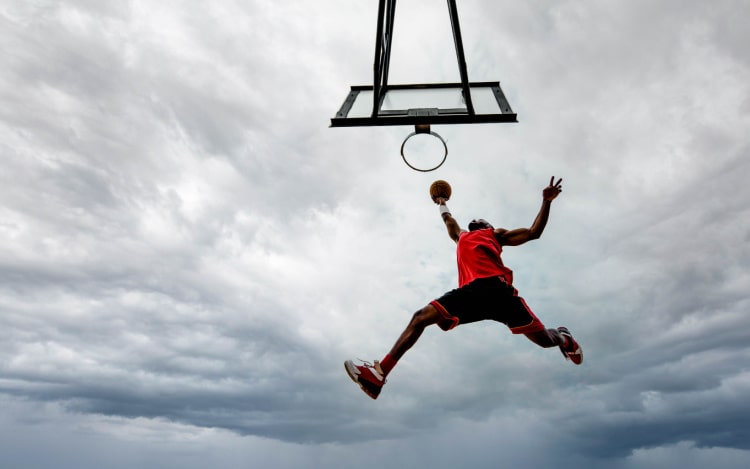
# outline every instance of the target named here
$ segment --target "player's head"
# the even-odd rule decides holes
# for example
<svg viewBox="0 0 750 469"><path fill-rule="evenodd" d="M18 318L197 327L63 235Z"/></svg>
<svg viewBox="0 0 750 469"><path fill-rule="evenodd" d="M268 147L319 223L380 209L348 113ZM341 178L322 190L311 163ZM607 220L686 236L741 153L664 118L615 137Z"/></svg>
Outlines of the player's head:
<svg viewBox="0 0 750 469"><path fill-rule="evenodd" d="M468 226L469 227L469 231L473 231L481 229L492 229L494 228L489 222L484 219L479 218L481 219L475 219L470 222Z"/></svg>

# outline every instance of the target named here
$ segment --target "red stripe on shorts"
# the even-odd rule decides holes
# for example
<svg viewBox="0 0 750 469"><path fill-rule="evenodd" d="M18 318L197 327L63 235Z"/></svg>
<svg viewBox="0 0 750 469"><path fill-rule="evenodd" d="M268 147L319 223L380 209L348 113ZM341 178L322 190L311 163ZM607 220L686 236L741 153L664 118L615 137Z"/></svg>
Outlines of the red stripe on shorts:
<svg viewBox="0 0 750 469"><path fill-rule="evenodd" d="M531 322L525 325L512 328L509 330L514 334L524 334L541 331L545 329L544 325L535 315L528 306L524 299L522 297L518 297L521 302L528 313L532 318Z"/></svg>
<svg viewBox="0 0 750 469"><path fill-rule="evenodd" d="M459 318L451 315L436 299L429 303L434 306L442 317L442 320L437 323L440 328L445 331L451 330L459 324Z"/></svg>

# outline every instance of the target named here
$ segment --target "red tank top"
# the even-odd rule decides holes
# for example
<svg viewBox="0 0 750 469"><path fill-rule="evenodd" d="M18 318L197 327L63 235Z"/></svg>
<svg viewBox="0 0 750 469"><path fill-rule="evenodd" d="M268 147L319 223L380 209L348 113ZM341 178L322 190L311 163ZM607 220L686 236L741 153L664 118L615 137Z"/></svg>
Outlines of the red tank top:
<svg viewBox="0 0 750 469"><path fill-rule="evenodd" d="M504 279L507 283L512 285L513 277L511 269L505 267L501 259L502 247L496 240L493 229L489 228L461 233L457 244L457 259L459 288L477 279L498 276Z"/></svg>

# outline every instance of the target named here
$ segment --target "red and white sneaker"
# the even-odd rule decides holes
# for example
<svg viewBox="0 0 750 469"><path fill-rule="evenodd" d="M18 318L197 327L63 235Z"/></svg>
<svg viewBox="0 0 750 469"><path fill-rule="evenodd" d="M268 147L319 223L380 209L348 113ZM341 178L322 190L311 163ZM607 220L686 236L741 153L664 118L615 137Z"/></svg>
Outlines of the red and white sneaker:
<svg viewBox="0 0 750 469"><path fill-rule="evenodd" d="M581 364L583 360L583 355L582 350L578 343L575 340L569 330L565 327L558 327L558 332L566 339L566 343L564 345L560 345L560 349L565 358L577 365Z"/></svg>
<svg viewBox="0 0 750 469"><path fill-rule="evenodd" d="M367 395L373 399L377 399L386 380L383 372L378 361L376 359L373 364L363 361L363 365L355 365L352 360L345 360L345 369L351 379L360 386Z"/></svg>

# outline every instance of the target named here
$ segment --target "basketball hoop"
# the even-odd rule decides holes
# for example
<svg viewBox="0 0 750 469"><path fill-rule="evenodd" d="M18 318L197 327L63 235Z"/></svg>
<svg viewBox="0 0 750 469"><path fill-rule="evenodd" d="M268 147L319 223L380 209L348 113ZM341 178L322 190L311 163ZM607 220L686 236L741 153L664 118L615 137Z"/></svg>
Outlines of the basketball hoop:
<svg viewBox="0 0 750 469"><path fill-rule="evenodd" d="M420 125L415 125L415 131L406 136L402 144L400 152L403 160L409 167L416 171L423 172L430 172L439 168L447 160L448 149L445 140L437 133L431 130L429 124L424 124ZM441 161L435 166L427 169L418 167L410 163L404 153L404 148L407 141L417 134L428 134L437 138L442 143L444 150L444 155Z"/></svg>

